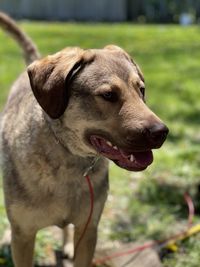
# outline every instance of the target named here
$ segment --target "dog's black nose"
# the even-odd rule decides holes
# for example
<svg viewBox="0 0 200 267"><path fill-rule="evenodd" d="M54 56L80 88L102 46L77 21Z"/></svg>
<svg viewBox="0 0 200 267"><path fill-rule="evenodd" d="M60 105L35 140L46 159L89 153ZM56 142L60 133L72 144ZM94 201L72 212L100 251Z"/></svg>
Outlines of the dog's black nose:
<svg viewBox="0 0 200 267"><path fill-rule="evenodd" d="M153 147L154 148L159 148L163 143L165 141L168 134L169 130L165 124L161 123L157 123L152 126L146 129L146 135L150 143Z"/></svg>

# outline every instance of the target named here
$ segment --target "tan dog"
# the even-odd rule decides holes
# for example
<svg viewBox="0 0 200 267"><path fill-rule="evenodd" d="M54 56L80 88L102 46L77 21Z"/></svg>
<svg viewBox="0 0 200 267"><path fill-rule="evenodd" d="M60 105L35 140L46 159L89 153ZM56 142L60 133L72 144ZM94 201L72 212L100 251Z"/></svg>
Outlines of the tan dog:
<svg viewBox="0 0 200 267"><path fill-rule="evenodd" d="M108 187L108 159L112 160L121 167L133 171L142 171L153 162L152 149L160 147L166 138L168 129L161 121L146 105L144 100L145 88L144 78L139 68L125 51L116 46L109 46L102 49L85 50L78 48L68 48L46 58L34 61L18 79L13 86L3 113L1 123L1 143L5 196L7 212L11 224L12 234L12 250L15 267L31 267L33 263L33 254L35 237L38 230L51 225L56 225L64 228L71 222L75 227L74 244L78 242L87 221L90 204L88 187L83 177L84 173L93 163L97 156L99 159L90 174L94 190L94 211L88 228L75 254L74 267L90 267L93 256L97 237L97 228L107 195ZM38 58L38 53L27 37L22 34L11 19L0 13L0 22L23 46L27 60ZM22 39L18 38L21 33Z"/></svg>

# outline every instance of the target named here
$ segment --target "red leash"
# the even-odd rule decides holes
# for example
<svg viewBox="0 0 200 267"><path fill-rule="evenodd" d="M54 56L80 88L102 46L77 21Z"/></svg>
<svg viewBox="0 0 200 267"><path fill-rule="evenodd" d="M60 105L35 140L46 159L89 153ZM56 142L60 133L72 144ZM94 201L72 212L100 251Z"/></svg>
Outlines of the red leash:
<svg viewBox="0 0 200 267"><path fill-rule="evenodd" d="M85 178L88 185L89 190L90 202L90 208L88 218L86 222L85 226L81 235L76 245L75 250L75 256L77 251L77 250L87 230L91 220L94 208L94 192L92 184L90 178L88 174L84 175L84 177Z"/></svg>
<svg viewBox="0 0 200 267"><path fill-rule="evenodd" d="M193 219L195 212L194 204L191 197L190 196L187 192L184 194L185 203L186 202L188 206L189 217L188 215L188 226L189 228L192 224Z"/></svg>
<svg viewBox="0 0 200 267"><path fill-rule="evenodd" d="M95 267L96 266L97 266L115 258L121 257L139 252L152 247L160 245L159 246L165 245L168 241L172 241L186 233L188 229L187 230L183 231L164 240L158 240L150 242L132 249L125 251L116 253L109 256L104 257L99 259L94 260ZM195 211L194 206L192 199L188 193L184 193L184 198L187 204L189 213L188 218L188 228L190 228L192 223Z"/></svg>
<svg viewBox="0 0 200 267"><path fill-rule="evenodd" d="M100 259L96 259L94 262L95 265L98 265L110 260L114 258L120 257L142 251L148 248L155 247L153 246L159 245L163 245L167 242L175 239L183 234L187 232L187 229L186 231L182 231L181 233L174 235L170 237L165 240L159 241L160 240L150 242L127 251L121 252L116 253L106 257ZM86 173L84 176L88 185L90 200L90 208L88 218L85 225L82 233L76 245L75 250L75 256L77 251L77 250L81 242L84 237L92 218L94 207L94 190L89 175ZM184 198L187 204L189 213L188 218L188 228L191 226L195 211L193 202L191 198L188 193L184 193Z"/></svg>
<svg viewBox="0 0 200 267"><path fill-rule="evenodd" d="M94 207L94 191L93 186L90 179L89 174L89 173L94 167L99 159L99 156L97 156L92 163L88 168L83 175L83 176L86 180L88 187L89 191L90 203L90 208L88 218L84 227L83 232L82 232L80 237L75 247L74 252L74 256L75 258L76 253L81 242L84 237L85 234L91 221L93 213Z"/></svg>

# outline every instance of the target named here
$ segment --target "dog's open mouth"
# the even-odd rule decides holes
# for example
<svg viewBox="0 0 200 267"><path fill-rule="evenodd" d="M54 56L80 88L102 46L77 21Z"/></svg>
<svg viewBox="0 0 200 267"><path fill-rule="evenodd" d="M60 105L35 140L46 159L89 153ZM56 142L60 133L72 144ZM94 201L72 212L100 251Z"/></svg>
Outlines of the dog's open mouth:
<svg viewBox="0 0 200 267"><path fill-rule="evenodd" d="M119 148L111 143L111 142L102 137L96 135L92 135L91 137L90 135L90 141L93 146L97 152L109 159L113 161L119 166L130 171L141 171L147 168L153 161L153 154L151 150L144 151L140 152L134 152L136 151L129 152L122 150L124 149Z"/></svg>

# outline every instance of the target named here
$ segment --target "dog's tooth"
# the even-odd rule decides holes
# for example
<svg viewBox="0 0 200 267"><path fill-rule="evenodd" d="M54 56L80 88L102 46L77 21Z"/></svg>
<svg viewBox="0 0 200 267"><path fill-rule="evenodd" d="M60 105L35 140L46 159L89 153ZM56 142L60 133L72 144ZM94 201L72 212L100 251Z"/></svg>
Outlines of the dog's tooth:
<svg viewBox="0 0 200 267"><path fill-rule="evenodd" d="M107 144L112 147L113 146L111 142L110 141L106 141Z"/></svg>
<svg viewBox="0 0 200 267"><path fill-rule="evenodd" d="M118 150L118 147L117 146L113 146L114 149L117 150Z"/></svg>
<svg viewBox="0 0 200 267"><path fill-rule="evenodd" d="M134 157L132 153L130 156L130 161L133 162L134 161Z"/></svg>

